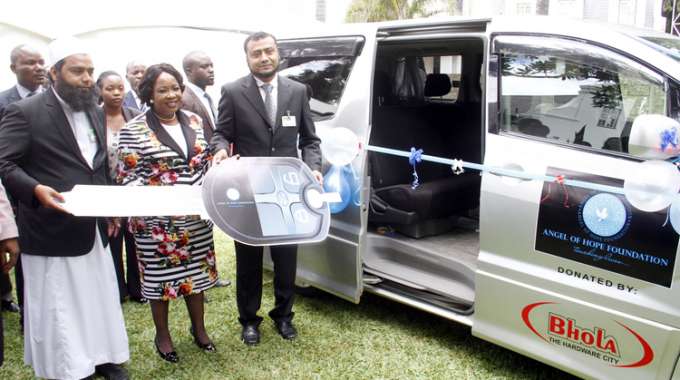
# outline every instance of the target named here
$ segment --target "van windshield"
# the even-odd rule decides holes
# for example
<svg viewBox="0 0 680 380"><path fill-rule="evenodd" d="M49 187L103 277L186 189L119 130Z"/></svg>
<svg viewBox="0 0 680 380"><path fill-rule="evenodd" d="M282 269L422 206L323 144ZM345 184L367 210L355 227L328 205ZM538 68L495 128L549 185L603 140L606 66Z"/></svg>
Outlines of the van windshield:
<svg viewBox="0 0 680 380"><path fill-rule="evenodd" d="M306 85L310 101L310 107L315 120L325 120L333 117L337 110L356 57L360 52L363 42L363 38L350 37L307 40L291 40L278 42L281 56L281 69L278 74Z"/></svg>
<svg viewBox="0 0 680 380"><path fill-rule="evenodd" d="M680 38L668 38L660 37L644 36L640 36L644 41L648 43L648 45L657 50L665 54L678 61L680 61Z"/></svg>

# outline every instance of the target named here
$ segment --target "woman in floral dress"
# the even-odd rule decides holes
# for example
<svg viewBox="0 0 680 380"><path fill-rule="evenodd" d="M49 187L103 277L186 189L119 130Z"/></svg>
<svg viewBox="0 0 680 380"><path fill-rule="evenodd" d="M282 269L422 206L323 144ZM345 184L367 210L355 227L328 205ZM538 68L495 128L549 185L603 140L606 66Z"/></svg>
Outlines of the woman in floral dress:
<svg viewBox="0 0 680 380"><path fill-rule="evenodd" d="M206 333L204 323L204 291L214 286L217 278L212 228L212 223L197 216L156 216L130 219L130 227L135 236L143 296L149 300L156 329L155 345L158 353L165 360L176 363L180 358L174 349L168 326L168 301L183 296L188 309L195 343L205 351L214 351L215 347ZM211 161L208 145L204 138L201 120L195 114L180 110L182 93L184 88L181 74L169 64L150 65L139 84L141 100L150 107L146 113L125 126L119 134L117 181L125 185L147 186L200 185Z"/></svg>

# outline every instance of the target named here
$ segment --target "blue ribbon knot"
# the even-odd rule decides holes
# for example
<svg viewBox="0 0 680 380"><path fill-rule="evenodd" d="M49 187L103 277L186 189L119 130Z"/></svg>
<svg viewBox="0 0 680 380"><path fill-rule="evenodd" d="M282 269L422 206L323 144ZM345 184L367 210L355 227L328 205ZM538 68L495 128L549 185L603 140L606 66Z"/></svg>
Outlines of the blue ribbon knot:
<svg viewBox="0 0 680 380"><path fill-rule="evenodd" d="M670 128L661 132L661 141L660 145L661 151L665 151L666 148L670 145L673 149L677 148L678 144L678 138L677 129L674 127Z"/></svg>
<svg viewBox="0 0 680 380"><path fill-rule="evenodd" d="M413 174L414 179L412 183L412 189L416 189L419 185L419 180L418 175L416 169L416 165L422 161L422 157L423 151L422 149L417 149L417 150L413 147L411 147L409 158L409 164L413 167L413 171L412 176Z"/></svg>

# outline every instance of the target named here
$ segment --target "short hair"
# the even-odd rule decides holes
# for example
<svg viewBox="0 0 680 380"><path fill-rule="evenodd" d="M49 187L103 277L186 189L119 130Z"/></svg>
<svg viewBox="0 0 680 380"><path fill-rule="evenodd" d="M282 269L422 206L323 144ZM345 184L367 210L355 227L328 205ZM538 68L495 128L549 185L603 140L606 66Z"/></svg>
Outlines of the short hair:
<svg viewBox="0 0 680 380"><path fill-rule="evenodd" d="M126 66L126 76L129 71L131 67L131 66L138 65L144 65L143 63L139 61L134 60L129 62L128 62Z"/></svg>
<svg viewBox="0 0 680 380"><path fill-rule="evenodd" d="M203 51L197 50L189 52L185 57L184 57L182 62L183 70L186 74L188 70L189 67L195 63L196 63L196 57L200 55L204 55L207 56L207 54Z"/></svg>
<svg viewBox="0 0 680 380"><path fill-rule="evenodd" d="M117 76L121 78L122 80L122 76L120 76L117 72L110 70L101 73L98 78L96 82L96 86L101 89L103 86L103 81L110 76Z"/></svg>
<svg viewBox="0 0 680 380"><path fill-rule="evenodd" d="M141 101L150 107L153 96L153 88L156 81L161 74L165 72L173 76L177 81L182 91L184 91L184 87L182 75L171 65L166 63L150 65L146 70L139 84L139 96Z"/></svg>
<svg viewBox="0 0 680 380"><path fill-rule="evenodd" d="M243 47L245 52L247 53L247 46L250 41L256 41L271 37L274 41L278 49L278 44L277 39L271 34L263 31L259 31L251 34L245 39Z"/></svg>
<svg viewBox="0 0 680 380"><path fill-rule="evenodd" d="M16 63L19 58L20 53L29 45L26 44L20 44L12 49L10 55L10 63L12 64L16 64Z"/></svg>

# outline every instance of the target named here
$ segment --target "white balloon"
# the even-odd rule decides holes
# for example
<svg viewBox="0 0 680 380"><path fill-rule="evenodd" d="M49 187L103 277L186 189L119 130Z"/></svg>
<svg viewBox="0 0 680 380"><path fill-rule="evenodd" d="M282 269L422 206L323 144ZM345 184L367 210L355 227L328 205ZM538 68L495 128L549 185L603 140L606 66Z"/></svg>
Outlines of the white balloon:
<svg viewBox="0 0 680 380"><path fill-rule="evenodd" d="M671 205L669 213L669 217L671 224L677 233L680 234L680 196L676 196Z"/></svg>
<svg viewBox="0 0 680 380"><path fill-rule="evenodd" d="M670 162L653 160L642 162L637 165L634 170L631 170L625 179L623 188L626 198L635 208L648 212L654 212L659 211L669 206L676 197L680 188L680 174L676 166Z"/></svg>
<svg viewBox="0 0 680 380"><path fill-rule="evenodd" d="M352 130L342 127L337 127L333 128L329 128L324 131L319 133L321 140L321 150L323 155L330 164L342 167L352 162L359 153L360 147L360 142L358 137Z"/></svg>
<svg viewBox="0 0 680 380"><path fill-rule="evenodd" d="M680 122L663 115L653 114L644 114L636 117L632 125L628 145L629 153L647 159L663 159L680 154ZM663 140L666 135L666 141Z"/></svg>

